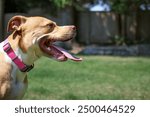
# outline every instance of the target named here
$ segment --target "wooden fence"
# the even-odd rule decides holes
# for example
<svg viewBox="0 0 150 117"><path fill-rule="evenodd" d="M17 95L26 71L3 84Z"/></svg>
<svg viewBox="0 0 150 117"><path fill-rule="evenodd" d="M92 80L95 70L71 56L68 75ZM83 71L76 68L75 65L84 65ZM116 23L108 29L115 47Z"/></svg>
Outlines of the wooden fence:
<svg viewBox="0 0 150 117"><path fill-rule="evenodd" d="M113 40L116 39L119 34L119 26L117 18L115 13L111 12L78 12L77 16L76 21L78 32L77 38L78 42L86 44L108 44L112 43ZM30 16L37 15L46 17L55 21L60 25L66 25L73 24L74 20L72 16L73 16L71 11L68 10L60 12L57 17L54 17L50 15L42 13L41 10L37 9L31 11L27 14L22 14L25 15ZM138 34L140 39L150 41L150 11L148 12L141 12L140 14L139 25L139 29ZM133 13L127 17L126 24L126 28L127 38L131 40L136 38L136 27L137 29L135 18L135 14ZM6 29L8 20L14 15L17 15L15 14L5 14L5 36L6 34Z"/></svg>
<svg viewBox="0 0 150 117"><path fill-rule="evenodd" d="M111 43L118 37L119 33L119 25L116 14L112 12L79 12L78 15L78 38L79 42L86 44L109 44ZM148 12L140 12L138 22L138 27L137 26L136 15L137 14L133 13L126 17L126 25L122 24L122 28L126 30L126 38L131 41L137 39L141 40L150 41L150 11ZM138 33L138 38L137 36L136 32L137 33ZM138 32L135 31L137 31L137 27L138 28Z"/></svg>

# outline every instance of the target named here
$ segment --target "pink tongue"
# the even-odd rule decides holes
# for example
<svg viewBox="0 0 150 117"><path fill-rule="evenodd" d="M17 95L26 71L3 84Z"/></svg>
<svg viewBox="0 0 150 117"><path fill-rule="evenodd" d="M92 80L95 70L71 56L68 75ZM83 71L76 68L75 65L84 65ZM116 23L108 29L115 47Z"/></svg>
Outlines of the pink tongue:
<svg viewBox="0 0 150 117"><path fill-rule="evenodd" d="M82 61L82 58L78 58L72 55L62 48L58 47L53 45L53 47L60 51L61 52L68 58L75 61Z"/></svg>

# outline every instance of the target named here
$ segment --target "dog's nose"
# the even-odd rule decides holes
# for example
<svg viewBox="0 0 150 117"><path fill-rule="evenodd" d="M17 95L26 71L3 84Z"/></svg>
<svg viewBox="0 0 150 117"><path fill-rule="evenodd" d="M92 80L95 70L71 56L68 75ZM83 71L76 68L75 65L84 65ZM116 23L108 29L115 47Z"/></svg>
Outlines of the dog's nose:
<svg viewBox="0 0 150 117"><path fill-rule="evenodd" d="M72 30L76 30L76 26L71 26Z"/></svg>

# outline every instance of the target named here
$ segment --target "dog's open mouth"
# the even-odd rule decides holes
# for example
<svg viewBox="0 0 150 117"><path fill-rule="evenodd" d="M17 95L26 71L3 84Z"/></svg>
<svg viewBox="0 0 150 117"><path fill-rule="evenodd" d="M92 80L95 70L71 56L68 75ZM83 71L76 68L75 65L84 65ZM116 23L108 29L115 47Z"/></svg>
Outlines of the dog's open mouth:
<svg viewBox="0 0 150 117"><path fill-rule="evenodd" d="M78 58L72 55L62 48L59 47L55 45L50 41L48 40L50 39L41 39L39 43L39 45L42 51L51 57L51 56L57 60L60 61L65 61L69 59L70 59L77 62L80 61L82 61L82 58Z"/></svg>

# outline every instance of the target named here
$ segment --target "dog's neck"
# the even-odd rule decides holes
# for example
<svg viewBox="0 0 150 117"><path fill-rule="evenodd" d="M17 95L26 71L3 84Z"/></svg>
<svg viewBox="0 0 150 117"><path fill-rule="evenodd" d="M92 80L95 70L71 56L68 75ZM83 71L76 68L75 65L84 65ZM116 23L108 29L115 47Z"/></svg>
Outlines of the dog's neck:
<svg viewBox="0 0 150 117"><path fill-rule="evenodd" d="M32 51L30 51L24 52L23 48L20 47L20 40L22 39L21 36L16 35L15 37L14 34L15 33L12 34L7 38L9 43L10 43L11 46L14 51L19 58L27 65L33 65L35 61L40 57L38 55L37 57L35 50L34 52L34 47L29 49Z"/></svg>

